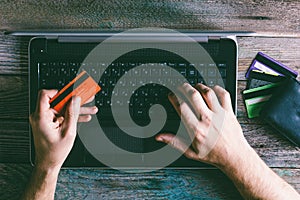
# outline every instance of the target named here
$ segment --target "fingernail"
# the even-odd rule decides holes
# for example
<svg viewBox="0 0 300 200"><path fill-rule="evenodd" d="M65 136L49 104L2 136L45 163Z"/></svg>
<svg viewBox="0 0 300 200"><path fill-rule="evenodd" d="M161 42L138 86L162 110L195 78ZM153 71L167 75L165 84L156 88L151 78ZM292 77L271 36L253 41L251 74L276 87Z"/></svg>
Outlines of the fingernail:
<svg viewBox="0 0 300 200"><path fill-rule="evenodd" d="M169 92L168 95L168 96L173 98L175 96L173 92Z"/></svg>
<svg viewBox="0 0 300 200"><path fill-rule="evenodd" d="M161 137L156 137L156 140L160 142L163 142L163 138Z"/></svg>
<svg viewBox="0 0 300 200"><path fill-rule="evenodd" d="M73 100L75 104L80 104L81 102L81 97L80 96L77 96L73 97Z"/></svg>
<svg viewBox="0 0 300 200"><path fill-rule="evenodd" d="M95 113L99 112L98 111L98 107L94 106L93 108Z"/></svg>
<svg viewBox="0 0 300 200"><path fill-rule="evenodd" d="M186 82L182 85L185 87L189 86L190 84Z"/></svg>

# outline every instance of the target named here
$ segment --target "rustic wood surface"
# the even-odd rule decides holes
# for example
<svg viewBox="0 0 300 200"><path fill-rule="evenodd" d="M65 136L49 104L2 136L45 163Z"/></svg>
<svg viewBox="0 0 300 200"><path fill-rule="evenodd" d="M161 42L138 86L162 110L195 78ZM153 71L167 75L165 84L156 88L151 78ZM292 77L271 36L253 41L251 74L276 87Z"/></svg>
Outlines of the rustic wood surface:
<svg viewBox="0 0 300 200"><path fill-rule="evenodd" d="M258 1L243 0L239 1L215 1L211 0L195 1L182 1L178 0L166 1L119 0L115 1L49 1L25 0L14 1L2 0L0 4L0 30L28 28L32 29L41 28L48 29L65 28L106 28L111 29L141 27L161 27L187 29L238 31L252 31L269 34L259 37L239 37L238 106L237 115L249 143L272 169L300 192L300 150L289 142L270 127L260 120L248 120L240 93L245 87L245 72L257 52L262 51L294 69L300 73L300 25L299 16L300 4L298 0L278 1L274 0ZM87 169L63 169L60 174L56 194L56 199L196 199L242 199L232 183L223 173L216 169L198 170L174 170L168 169L150 173L129 174L113 170ZM21 38L5 35L0 31L0 186L0 199L17 199L26 184L32 168L29 163L28 102L28 56L27 51L29 38Z"/></svg>
<svg viewBox="0 0 300 200"><path fill-rule="evenodd" d="M63 0L59 1L17 0L12 1L6 0L2 0L0 8L0 21L2 29L23 29L50 28L54 29L59 28L124 28L147 27L164 27L180 29L222 30L228 30L266 32L276 34L299 34L299 7L300 2L297 0L287 0L283 1L271 0L258 1L256 0L242 0L238 1L230 0L166 0L150 0L146 1L142 0L109 0L97 1L93 0L79 1L75 1Z"/></svg>

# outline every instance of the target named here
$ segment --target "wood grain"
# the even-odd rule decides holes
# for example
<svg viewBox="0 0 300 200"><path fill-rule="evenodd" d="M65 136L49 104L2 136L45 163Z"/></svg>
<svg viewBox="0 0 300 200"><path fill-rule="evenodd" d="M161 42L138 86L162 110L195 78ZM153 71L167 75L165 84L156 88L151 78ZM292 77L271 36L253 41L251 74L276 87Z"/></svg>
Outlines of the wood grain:
<svg viewBox="0 0 300 200"><path fill-rule="evenodd" d="M86 1L73 1L63 0L58 3L55 1L22 0L10 1L6 0L1 2L0 9L0 25L1 29L22 29L45 28L49 29L58 28L98 28L117 29L141 27L162 27L182 29L223 30L229 30L265 32L270 32L279 34L288 33L294 34L299 33L299 15L300 3L296 0L278 1L274 0L256 1L246 0L236 1L232 0L228 1L222 0L190 0L186 1L176 0L167 1L155 0L128 0L96 1L92 0Z"/></svg>
<svg viewBox="0 0 300 200"><path fill-rule="evenodd" d="M4 0L0 2L0 58L0 186L0 199L17 199L23 190L32 169L28 163L29 159L28 106L28 57L27 50L30 37L23 38L4 35L3 30L24 29L57 29L76 28L109 29L124 29L140 27L162 27L180 29L218 30L233 31L248 31L262 33L263 37L238 37L239 50L238 89L237 116L248 142L274 171L283 178L300 192L300 150L259 119L247 119L241 93L246 84L244 75L256 53L261 51L280 61L286 65L300 72L300 23L299 18L300 2L296 0L279 1L275 0L256 1L248 0L235 1L215 0L190 0L186 1L176 0L165 1L159 0L153 0L145 1L141 0L71 1L66 0L58 1L17 0L13 1ZM197 170L173 170L167 169L149 173L137 173L129 174L113 170L85 169L63 169L60 174L56 192L56 199L168 199L242 199L230 180L217 169Z"/></svg>
<svg viewBox="0 0 300 200"><path fill-rule="evenodd" d="M265 124L258 124L254 123L250 124L246 123L241 123L242 128L245 136L250 145L251 145L266 163L271 167L281 168L283 167L300 168L300 149L291 143L272 128ZM30 147L29 138L28 128L29 124L28 121L18 120L10 121L6 120L0 122L0 162L21 163L29 163L29 151Z"/></svg>
<svg viewBox="0 0 300 200"><path fill-rule="evenodd" d="M148 199L242 199L230 180L220 171L216 169L198 170L172 170L168 169L145 173L126 173L114 170L92 169L62 169L59 176L56 192L56 199ZM23 190L31 172L31 166L24 164L0 164L1 180L1 187L6 189L0 191L0 199L17 199ZM300 189L300 169L287 169L283 168L281 169L273 169L277 174L293 186L299 193Z"/></svg>

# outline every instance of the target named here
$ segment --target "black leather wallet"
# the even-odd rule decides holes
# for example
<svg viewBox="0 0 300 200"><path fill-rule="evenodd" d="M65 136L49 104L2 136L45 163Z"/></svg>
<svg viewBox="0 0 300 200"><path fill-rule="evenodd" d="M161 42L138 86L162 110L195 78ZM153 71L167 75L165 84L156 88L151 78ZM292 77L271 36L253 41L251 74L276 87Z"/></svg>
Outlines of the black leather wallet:
<svg viewBox="0 0 300 200"><path fill-rule="evenodd" d="M290 78L285 81L282 84L272 96L268 102L263 108L260 116L268 123L276 129L283 135L296 145L300 146L300 84L295 78Z"/></svg>

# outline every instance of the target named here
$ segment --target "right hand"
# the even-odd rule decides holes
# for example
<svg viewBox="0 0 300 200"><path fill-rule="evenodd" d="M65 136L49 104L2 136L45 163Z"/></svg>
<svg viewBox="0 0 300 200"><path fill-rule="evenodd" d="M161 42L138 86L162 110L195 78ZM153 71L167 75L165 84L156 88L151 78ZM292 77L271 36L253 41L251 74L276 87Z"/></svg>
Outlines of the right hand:
<svg viewBox="0 0 300 200"><path fill-rule="evenodd" d="M180 89L188 101L188 103L178 98L174 95L169 95L169 99L177 112L181 117L189 135L193 138L192 144L189 148L183 140L170 133L165 133L159 134L156 138L157 141L165 142L183 153L186 157L218 166L226 165L227 163L232 161L236 154L240 154L247 150L249 146L243 135L242 129L235 116L231 104L230 94L224 89L219 86L216 86L212 89L202 84L197 84L194 89L190 84L184 84ZM216 121L216 116L221 116L223 120L221 124Z"/></svg>

